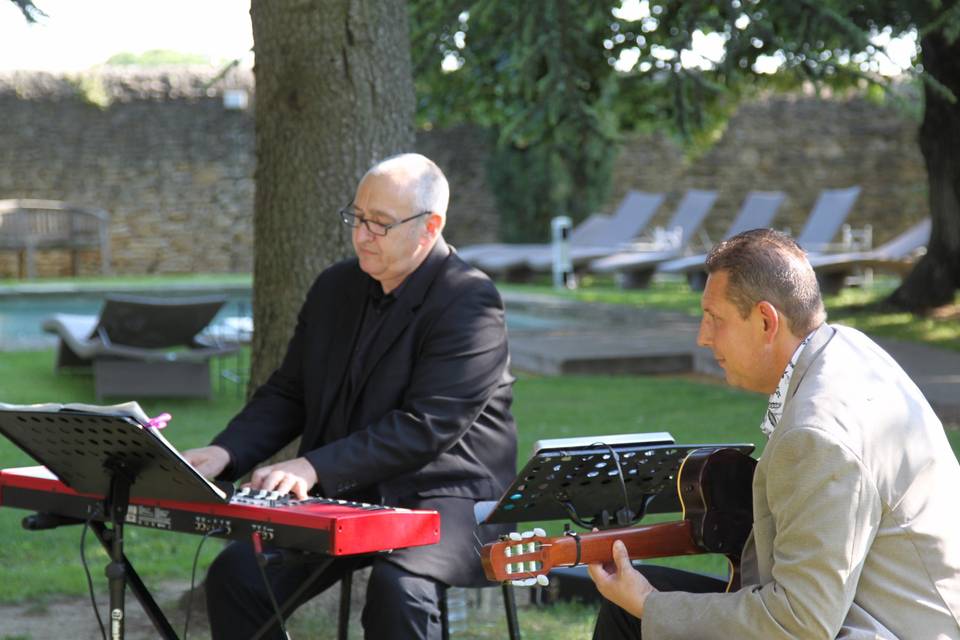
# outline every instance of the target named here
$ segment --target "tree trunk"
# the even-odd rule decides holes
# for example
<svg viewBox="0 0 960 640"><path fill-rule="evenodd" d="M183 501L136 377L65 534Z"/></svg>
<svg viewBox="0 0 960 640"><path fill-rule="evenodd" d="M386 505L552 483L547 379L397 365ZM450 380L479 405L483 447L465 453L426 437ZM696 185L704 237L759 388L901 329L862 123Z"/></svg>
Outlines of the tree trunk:
<svg viewBox="0 0 960 640"><path fill-rule="evenodd" d="M950 42L939 32L921 38L922 61L925 71L951 91L955 97L952 102L933 86L925 84L925 105L923 121L919 131L919 144L927 167L930 211L932 226L927 252L888 300L895 306L918 313L953 302L955 291L960 285L960 38Z"/></svg>
<svg viewBox="0 0 960 640"><path fill-rule="evenodd" d="M252 0L251 11L255 49L256 106L256 145L253 308L255 329L249 390L257 388L280 363L295 324L296 314L311 283L321 270L351 253L349 234L337 214L352 198L358 181L375 161L413 147L414 94L405 0Z"/></svg>
<svg viewBox="0 0 960 640"><path fill-rule="evenodd" d="M406 0L252 0L251 11L255 49L256 107L256 182L254 224L254 280L253 293L254 333L248 394L262 384L281 362L307 290L319 271L351 253L349 232L339 220L338 211L352 199L359 179L374 162L399 152L412 149L415 105ZM293 457L300 442L295 441L274 456L272 462Z"/></svg>

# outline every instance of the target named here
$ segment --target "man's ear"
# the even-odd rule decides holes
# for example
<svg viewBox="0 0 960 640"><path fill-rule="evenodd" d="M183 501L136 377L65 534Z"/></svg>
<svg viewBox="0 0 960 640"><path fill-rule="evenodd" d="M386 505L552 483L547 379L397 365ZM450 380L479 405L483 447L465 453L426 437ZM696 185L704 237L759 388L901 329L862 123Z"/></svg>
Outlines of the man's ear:
<svg viewBox="0 0 960 640"><path fill-rule="evenodd" d="M430 237L433 238L439 234L443 227L443 217L435 213L432 213L427 216L425 227Z"/></svg>
<svg viewBox="0 0 960 640"><path fill-rule="evenodd" d="M765 336L765 342L772 343L780 329L780 324L782 320L778 311L773 305L766 301L757 302L757 308L762 322L763 332Z"/></svg>

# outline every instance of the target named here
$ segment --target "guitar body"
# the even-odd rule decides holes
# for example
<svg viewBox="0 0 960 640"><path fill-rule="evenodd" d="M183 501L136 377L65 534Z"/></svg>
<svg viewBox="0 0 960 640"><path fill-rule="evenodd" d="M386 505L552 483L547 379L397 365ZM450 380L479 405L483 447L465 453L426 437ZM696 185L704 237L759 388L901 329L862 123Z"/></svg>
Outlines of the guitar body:
<svg viewBox="0 0 960 640"><path fill-rule="evenodd" d="M727 590L739 588L739 566L740 554L751 529L753 520L752 501L752 483L756 460L733 449L703 449L692 452L684 461L678 474L678 492L683 511L683 518L691 523L693 542L706 553L720 553L726 555L730 563L730 582Z"/></svg>
<svg viewBox="0 0 960 640"><path fill-rule="evenodd" d="M481 551L481 559L486 576L493 581L520 581L546 574L553 567L612 561L612 545L615 540L623 540L630 558L643 559L705 553L723 553L731 562L731 588L739 588L739 555L752 526L752 481L756 460L734 449L722 448L695 450L685 458L677 475L677 488L683 511L682 521L648 525L589 533L550 537L525 534L518 540L505 540L485 545Z"/></svg>

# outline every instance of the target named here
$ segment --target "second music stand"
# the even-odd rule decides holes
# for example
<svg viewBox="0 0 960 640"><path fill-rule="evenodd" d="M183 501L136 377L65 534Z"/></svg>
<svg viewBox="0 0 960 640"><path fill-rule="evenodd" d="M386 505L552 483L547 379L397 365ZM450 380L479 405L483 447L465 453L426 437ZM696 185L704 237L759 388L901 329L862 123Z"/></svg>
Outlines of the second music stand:
<svg viewBox="0 0 960 640"><path fill-rule="evenodd" d="M537 450L483 522L488 524L569 519L584 529L624 527L634 524L648 513L668 513L681 511L677 490L677 474L683 459L691 452L699 448L727 447L749 454L755 449L752 444L696 445L661 444L599 443L590 445L555 449L546 448Z"/></svg>

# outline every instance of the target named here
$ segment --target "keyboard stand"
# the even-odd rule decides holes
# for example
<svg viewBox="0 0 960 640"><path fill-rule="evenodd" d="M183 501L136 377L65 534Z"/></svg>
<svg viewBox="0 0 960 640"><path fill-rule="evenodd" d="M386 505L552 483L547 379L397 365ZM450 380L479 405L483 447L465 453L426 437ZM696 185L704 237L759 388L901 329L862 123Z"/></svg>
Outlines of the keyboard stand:
<svg viewBox="0 0 960 640"><path fill-rule="evenodd" d="M109 637L113 640L123 640L125 624L125 589L129 583L148 615L165 638L177 637L124 554L124 528L131 496L224 504L229 496L225 491L202 477L166 440L159 432L134 415L86 410L52 410L46 407L8 407L0 410L0 433L54 473L67 486L78 492L105 497L87 514L92 528L111 559L106 568L109 588ZM39 518L23 525L28 528L58 526L68 522ZM93 525L98 515L110 522L109 528L99 522Z"/></svg>
<svg viewBox="0 0 960 640"><path fill-rule="evenodd" d="M102 523L93 519L88 525L112 560L107 566L107 573L110 586L111 600L110 604L111 612L115 610L115 592L119 589L121 594L120 611L123 611L122 593L125 586L130 589L163 640L177 640L178 636L157 603L122 549L122 526L120 530L120 548L118 557L114 546L117 530L115 526L108 528ZM22 521L23 528L32 531L42 531L70 525L84 525L84 520L44 513L37 513L25 517ZM120 575L120 582L115 582L111 575Z"/></svg>

